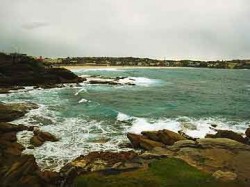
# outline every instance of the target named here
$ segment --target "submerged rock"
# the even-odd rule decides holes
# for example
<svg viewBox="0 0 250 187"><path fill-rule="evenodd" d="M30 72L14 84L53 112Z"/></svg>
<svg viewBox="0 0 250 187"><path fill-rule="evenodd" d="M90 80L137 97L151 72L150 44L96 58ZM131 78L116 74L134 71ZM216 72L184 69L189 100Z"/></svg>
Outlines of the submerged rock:
<svg viewBox="0 0 250 187"><path fill-rule="evenodd" d="M122 77L110 78L98 76L89 76L91 77L86 77L86 82L88 82L90 84L99 84L116 85L135 85L134 82L134 80L130 79L125 78L127 77Z"/></svg>

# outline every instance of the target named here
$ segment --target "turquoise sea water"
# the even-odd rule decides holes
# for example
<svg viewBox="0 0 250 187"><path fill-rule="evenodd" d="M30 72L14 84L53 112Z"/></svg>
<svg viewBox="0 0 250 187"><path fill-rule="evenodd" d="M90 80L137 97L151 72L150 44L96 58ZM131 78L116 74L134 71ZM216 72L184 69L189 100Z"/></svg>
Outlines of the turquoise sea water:
<svg viewBox="0 0 250 187"><path fill-rule="evenodd" d="M250 70L195 69L180 68L176 69L120 69L92 70L78 70L74 72L79 75L101 75L107 77L113 77L122 76L134 79L136 86L131 86L125 85L121 86L99 85L93 85L83 84L45 90L34 90L31 88L7 95L1 95L0 101L9 102L14 102L31 101L39 104L40 108L32 111L23 118L13 123L20 123L39 126L42 130L50 132L60 138L60 142L48 142L39 148L31 149L27 149L23 152L34 154L40 166L44 169L50 169L57 170L66 163L81 154L86 154L91 151L100 151L108 150L112 151L127 150L127 148L122 148L121 144L127 143L126 133L129 132L139 133L144 130L156 130L166 128L175 131L181 130L191 136L198 137L204 137L206 133L215 133L211 126L217 125L216 129L231 129L238 132L243 133L250 124ZM32 133L28 132L23 132L18 134L18 138L20 142L27 146Z"/></svg>

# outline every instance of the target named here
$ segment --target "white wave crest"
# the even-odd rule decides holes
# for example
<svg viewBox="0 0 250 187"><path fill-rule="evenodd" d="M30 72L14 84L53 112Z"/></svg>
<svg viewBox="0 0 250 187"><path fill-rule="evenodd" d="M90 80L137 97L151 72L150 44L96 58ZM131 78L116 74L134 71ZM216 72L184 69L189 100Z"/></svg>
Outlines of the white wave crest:
<svg viewBox="0 0 250 187"><path fill-rule="evenodd" d="M77 103L84 103L89 102L91 101L87 101L89 100L82 98L84 99L82 99Z"/></svg>
<svg viewBox="0 0 250 187"><path fill-rule="evenodd" d="M155 131L159 130L166 129L176 132L181 131L194 138L203 138L208 134L214 134L218 131L215 130L231 130L235 132L237 132L243 135L247 127L249 122L248 121L236 122L232 121L228 121L224 119L209 118L199 119L190 118L186 117L182 117L174 119L168 119L150 120L143 118L138 118L134 117L133 120L131 128L129 128L128 132L139 134L143 131Z"/></svg>
<svg viewBox="0 0 250 187"><path fill-rule="evenodd" d="M146 87L159 84L162 81L160 80L155 79L151 79L144 77L126 77L128 78L119 79L119 81L118 82L122 84L125 84L132 83L138 86L142 86Z"/></svg>

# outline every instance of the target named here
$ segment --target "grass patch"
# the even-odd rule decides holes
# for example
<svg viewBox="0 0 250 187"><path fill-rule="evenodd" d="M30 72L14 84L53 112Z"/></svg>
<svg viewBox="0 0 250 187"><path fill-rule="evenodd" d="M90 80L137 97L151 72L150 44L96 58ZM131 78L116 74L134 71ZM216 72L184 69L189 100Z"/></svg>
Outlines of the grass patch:
<svg viewBox="0 0 250 187"><path fill-rule="evenodd" d="M125 172L117 175L102 175L99 173L94 173L77 177L74 182L73 186L78 187L162 187L166 186L177 187L218 187L222 186L233 187L239 186L239 184L233 183L220 183L216 181L208 174L200 171L181 160L172 158L168 158L155 161L151 163L148 169L142 169L134 171L129 172Z"/></svg>

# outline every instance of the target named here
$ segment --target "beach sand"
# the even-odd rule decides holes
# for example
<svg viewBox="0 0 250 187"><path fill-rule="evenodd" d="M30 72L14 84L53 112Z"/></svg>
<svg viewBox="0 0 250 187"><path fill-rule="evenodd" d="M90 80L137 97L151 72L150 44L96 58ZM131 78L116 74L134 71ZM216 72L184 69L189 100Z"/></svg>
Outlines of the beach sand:
<svg viewBox="0 0 250 187"><path fill-rule="evenodd" d="M149 66L93 66L77 65L61 65L63 66L59 66L59 67L71 70L84 69L136 69L134 68L139 69L169 69L184 68L182 67L157 67L153 66L155 67Z"/></svg>

